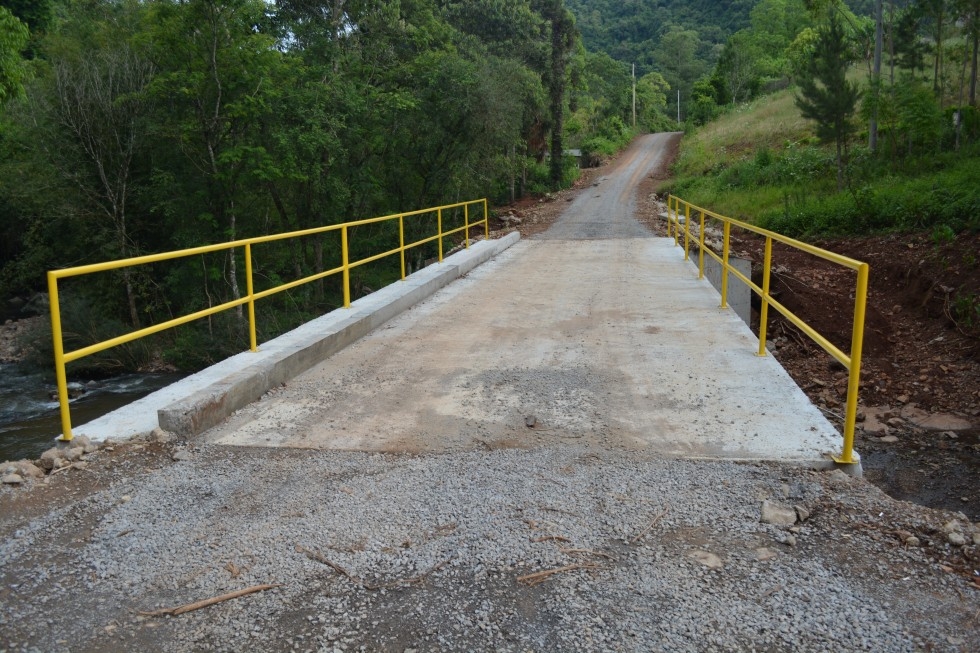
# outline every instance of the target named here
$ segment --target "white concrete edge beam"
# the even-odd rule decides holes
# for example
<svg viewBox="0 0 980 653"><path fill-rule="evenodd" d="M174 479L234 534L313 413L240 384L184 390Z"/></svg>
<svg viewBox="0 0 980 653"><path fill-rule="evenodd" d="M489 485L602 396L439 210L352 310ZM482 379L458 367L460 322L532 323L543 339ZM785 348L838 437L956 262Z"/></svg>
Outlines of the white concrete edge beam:
<svg viewBox="0 0 980 653"><path fill-rule="evenodd" d="M337 309L261 345L258 352L242 352L105 415L73 429L73 435L84 435L94 441L126 439L147 434L158 426L185 436L198 434L217 424L237 410L256 400L270 389L311 368L394 317L518 242L521 234L513 232L499 239L478 241L448 257L378 291L354 301L349 309Z"/></svg>

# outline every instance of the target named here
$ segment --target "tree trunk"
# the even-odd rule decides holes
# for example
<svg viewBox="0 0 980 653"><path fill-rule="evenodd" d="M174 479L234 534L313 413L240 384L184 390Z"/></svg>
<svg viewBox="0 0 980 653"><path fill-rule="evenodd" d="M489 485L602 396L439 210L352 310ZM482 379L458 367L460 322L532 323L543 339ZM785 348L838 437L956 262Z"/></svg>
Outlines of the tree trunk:
<svg viewBox="0 0 980 653"><path fill-rule="evenodd" d="M228 250L229 264L229 286L230 284L233 299L237 300L241 299L241 293L238 282L237 275L237 261L234 248ZM229 204L229 239L234 241L237 237L237 221L234 202L232 199ZM244 326L244 314L242 304L235 307L236 318L240 328Z"/></svg>
<svg viewBox="0 0 980 653"><path fill-rule="evenodd" d="M837 188L838 192L842 191L844 187L844 171L842 149L842 141L838 138L836 145L837 181Z"/></svg>
<svg viewBox="0 0 980 653"><path fill-rule="evenodd" d="M883 43L883 0L876 0L875 17L876 22L874 55L872 77L872 86L873 100L872 113L869 123L869 149L876 154L878 145L878 125L877 121L878 111L878 104L880 96L881 66Z"/></svg>
<svg viewBox="0 0 980 653"><path fill-rule="evenodd" d="M972 55L970 83L969 100L970 106L976 106L976 95L978 71L978 56L980 49L980 27L974 29L972 41ZM980 21L980 17L974 17L974 21Z"/></svg>

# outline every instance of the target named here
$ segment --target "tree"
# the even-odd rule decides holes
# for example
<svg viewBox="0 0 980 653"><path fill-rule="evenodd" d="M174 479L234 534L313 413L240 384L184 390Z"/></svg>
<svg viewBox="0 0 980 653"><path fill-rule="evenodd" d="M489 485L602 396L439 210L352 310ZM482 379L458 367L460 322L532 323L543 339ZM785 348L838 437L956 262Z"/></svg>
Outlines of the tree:
<svg viewBox="0 0 980 653"><path fill-rule="evenodd" d="M27 45L29 38L29 33L27 28L20 20L4 7L0 7L0 107L11 98L21 94L23 90L23 82L26 75L26 68L20 52Z"/></svg>
<svg viewBox="0 0 980 653"><path fill-rule="evenodd" d="M728 97L734 105L741 101L750 99L759 86L760 76L758 62L762 54L755 45L751 35L745 31L740 31L731 37L725 46L717 65L717 71L724 81Z"/></svg>
<svg viewBox="0 0 980 653"><path fill-rule="evenodd" d="M880 94L881 80L881 68L883 45L883 0L876 0L875 7L875 35L872 76L870 85L872 94L872 110L869 122L869 149L873 152L877 151L878 138L877 101Z"/></svg>
<svg viewBox="0 0 980 653"><path fill-rule="evenodd" d="M545 78L547 82L551 123L550 174L552 186L556 189L560 187L563 174L563 156L564 152L563 139L566 78L569 57L573 50L577 34L574 18L565 6L563 0L539 0L542 15L550 22L550 46L549 65Z"/></svg>
<svg viewBox="0 0 980 653"><path fill-rule="evenodd" d="M691 30L685 30L675 26L670 29L661 39L661 44L655 55L659 70L673 89L680 90L683 99L689 98L694 82L702 76L706 69L706 62L697 56L701 45L701 41L698 32ZM669 98L674 104L672 111L677 112L676 98Z"/></svg>
<svg viewBox="0 0 980 653"><path fill-rule="evenodd" d="M153 75L153 66L127 47L123 46L77 60L61 60L55 67L58 119L67 137L65 145L76 152L77 158L64 168L86 197L108 218L114 233L115 249L109 254L115 258L133 256L135 248L130 237L128 208L132 189L132 170L137 153L142 144L148 110L147 90ZM131 268L122 268L122 272L131 322L136 329L140 327Z"/></svg>
<svg viewBox="0 0 980 653"><path fill-rule="evenodd" d="M816 121L817 136L826 142L834 141L836 146L837 184L839 190L843 190L847 138L855 131L851 118L855 111L860 92L857 85L848 81L846 75L850 62L850 51L841 21L835 12L831 12L826 25L820 30L814 53L799 83L801 95L796 97L796 103L804 118Z"/></svg>

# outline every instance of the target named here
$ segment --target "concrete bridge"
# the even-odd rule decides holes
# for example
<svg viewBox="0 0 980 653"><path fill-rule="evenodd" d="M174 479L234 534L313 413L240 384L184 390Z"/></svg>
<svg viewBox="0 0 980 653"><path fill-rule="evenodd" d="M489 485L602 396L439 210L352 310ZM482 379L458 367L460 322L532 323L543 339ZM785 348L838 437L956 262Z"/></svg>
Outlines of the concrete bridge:
<svg viewBox="0 0 980 653"><path fill-rule="evenodd" d="M642 449L672 457L767 460L828 467L841 446L840 436L772 357L756 357L757 339L731 309L719 309L719 295L669 239L657 237L634 218L637 184L663 162L670 134L641 138L598 185L580 193L554 225L542 235L518 242L517 233L496 241L484 241L383 290L261 346L259 353L243 353L103 418L77 428L76 433L99 439L145 433L157 426L225 445L380 451L439 452L474 449L529 448L571 441L586 446Z"/></svg>

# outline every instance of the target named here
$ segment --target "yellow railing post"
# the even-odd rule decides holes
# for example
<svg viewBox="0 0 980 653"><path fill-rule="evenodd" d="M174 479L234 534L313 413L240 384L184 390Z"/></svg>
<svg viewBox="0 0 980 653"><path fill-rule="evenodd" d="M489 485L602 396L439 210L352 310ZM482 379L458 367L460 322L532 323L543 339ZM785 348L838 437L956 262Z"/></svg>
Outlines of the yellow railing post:
<svg viewBox="0 0 980 653"><path fill-rule="evenodd" d="M348 309L351 305L350 278L350 269L348 243L348 228L346 224L341 228L342 249L343 285L344 307Z"/></svg>
<svg viewBox="0 0 980 653"><path fill-rule="evenodd" d="M760 318L759 327L759 344L758 357L766 356L767 324L768 319L769 299L771 276L772 242L772 238L767 236L765 243L763 270L763 282L761 300Z"/></svg>
<svg viewBox="0 0 980 653"><path fill-rule="evenodd" d="M854 320L850 356L849 377L843 439L843 450L839 458L835 458L836 462L847 464L855 463L853 455L854 432L855 428L860 381L862 351L863 347L864 324L866 315L866 302L868 286L869 266L865 263L859 266L857 272L857 284L855 298Z"/></svg>
<svg viewBox="0 0 980 653"><path fill-rule="evenodd" d="M438 261L441 262L443 261L443 240L442 217L442 210L440 207L437 211L438 235Z"/></svg>
<svg viewBox="0 0 980 653"><path fill-rule="evenodd" d="M727 294L728 288L729 266L730 244L730 222L724 221L723 235L723 258L721 284L721 308L727 308Z"/></svg>
<svg viewBox="0 0 980 653"><path fill-rule="evenodd" d="M66 364L64 358L64 349L62 337L62 330L57 282L56 276L50 270L47 275L51 316L52 334L55 363L57 390L60 407L60 414L62 429L61 441L72 441L71 425L67 385Z"/></svg>
<svg viewBox="0 0 980 653"><path fill-rule="evenodd" d="M668 195L667 210L667 235L668 239L671 235L671 223L673 212L673 207L675 200L673 195Z"/></svg>
<svg viewBox="0 0 980 653"><path fill-rule="evenodd" d="M246 243L245 248L246 278L248 301L249 324L250 334L250 350L254 352L258 351L257 342L254 294L253 276L253 272L251 252L251 243Z"/></svg>
<svg viewBox="0 0 980 653"><path fill-rule="evenodd" d="M685 220L684 243L684 253L685 251L684 259L685 261L689 260L690 231L690 205L688 204L685 211Z"/></svg>
<svg viewBox="0 0 980 653"><path fill-rule="evenodd" d="M469 203L464 205L464 223L465 229L464 234L465 234L464 238L465 248L469 249L470 244L469 229Z"/></svg>
<svg viewBox="0 0 980 653"><path fill-rule="evenodd" d="M485 235L485 239L489 239L489 222L488 203L486 199L484 199L483 202L484 227Z"/></svg>
<svg viewBox="0 0 980 653"><path fill-rule="evenodd" d="M680 200L677 200L677 211L674 215L674 247L676 247L680 244L681 226L681 209Z"/></svg>
<svg viewBox="0 0 980 653"><path fill-rule="evenodd" d="M402 281L406 279L406 267L405 246L404 223L404 215L399 215L399 229L400 247L401 277Z"/></svg>
<svg viewBox="0 0 980 653"><path fill-rule="evenodd" d="M700 211L699 232L699 280L704 279L704 259L705 237L705 216L704 211Z"/></svg>

